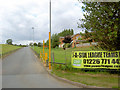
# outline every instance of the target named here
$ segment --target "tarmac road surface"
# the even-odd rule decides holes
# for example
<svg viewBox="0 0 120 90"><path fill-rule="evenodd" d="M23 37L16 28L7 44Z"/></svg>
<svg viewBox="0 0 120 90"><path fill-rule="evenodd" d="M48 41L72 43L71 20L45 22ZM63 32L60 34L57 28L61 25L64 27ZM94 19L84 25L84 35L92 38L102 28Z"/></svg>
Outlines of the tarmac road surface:
<svg viewBox="0 0 120 90"><path fill-rule="evenodd" d="M32 51L29 47L24 47L26 48L23 48L19 50L14 53L13 53L2 60L2 88L77 88L79 87L63 82L58 80L49 75L45 69L43 68L41 64L37 59Z"/></svg>

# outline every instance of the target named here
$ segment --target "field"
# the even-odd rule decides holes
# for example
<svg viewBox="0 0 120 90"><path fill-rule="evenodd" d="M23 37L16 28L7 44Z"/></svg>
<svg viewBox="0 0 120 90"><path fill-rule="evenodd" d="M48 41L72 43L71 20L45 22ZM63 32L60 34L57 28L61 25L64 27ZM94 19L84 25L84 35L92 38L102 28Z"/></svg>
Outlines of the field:
<svg viewBox="0 0 120 90"><path fill-rule="evenodd" d="M55 62L64 63L69 63L71 59L71 57L72 51L77 50L103 50L99 48L95 48L93 45L92 47L88 47L78 48L69 48L65 50L64 50L61 48L52 48L51 51L52 61L53 59L53 52L54 54L54 60ZM38 53L36 54L40 54L40 52L43 53L43 48L41 47L34 47L34 50ZM49 50L50 49L46 48L44 50L45 53L48 53L49 56ZM33 47L32 46L32 48L33 48Z"/></svg>
<svg viewBox="0 0 120 90"><path fill-rule="evenodd" d="M68 69L67 70L65 65L54 65L54 67L52 67L52 73L60 77L73 81L81 83L88 85L96 86L101 87L114 88L118 88L118 74L114 74L109 72L103 71L84 71L83 69L83 71L80 69L71 69L71 66L69 66L67 68L69 67L69 69ZM71 57L71 55L72 51L77 50L90 50L88 51L92 50L97 51L102 50L101 48L97 48L93 46L92 47L88 47L76 48L72 48L65 50L64 50L60 48L54 48L54 49L52 48L51 52L53 53L54 51L54 56L55 62L63 63L70 63ZM41 53L43 53L43 48L41 47L34 47L34 50L39 54L41 50ZM47 48L45 48L45 53L48 53L49 51L49 49ZM67 64L69 65L71 64Z"/></svg>
<svg viewBox="0 0 120 90"><path fill-rule="evenodd" d="M17 49L22 48L18 46L9 45L5 44L0 44L0 49L1 47L0 52L0 54L4 55L9 53Z"/></svg>

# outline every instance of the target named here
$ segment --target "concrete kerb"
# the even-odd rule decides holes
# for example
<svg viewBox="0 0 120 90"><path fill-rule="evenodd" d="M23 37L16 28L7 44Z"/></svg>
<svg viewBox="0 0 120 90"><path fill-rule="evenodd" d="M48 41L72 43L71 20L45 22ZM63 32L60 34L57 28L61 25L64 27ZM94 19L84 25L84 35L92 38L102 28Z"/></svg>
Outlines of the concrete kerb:
<svg viewBox="0 0 120 90"><path fill-rule="evenodd" d="M36 54L37 58L36 56L37 60L39 60L41 64L48 73L50 75L55 78L59 80L73 85L84 88L105 88L103 87L91 86L80 83L68 80L64 78L59 77L54 74L51 73L52 70L49 70L49 68L44 66L44 63L40 61L40 59L38 57L33 49L31 49L33 52L35 56Z"/></svg>

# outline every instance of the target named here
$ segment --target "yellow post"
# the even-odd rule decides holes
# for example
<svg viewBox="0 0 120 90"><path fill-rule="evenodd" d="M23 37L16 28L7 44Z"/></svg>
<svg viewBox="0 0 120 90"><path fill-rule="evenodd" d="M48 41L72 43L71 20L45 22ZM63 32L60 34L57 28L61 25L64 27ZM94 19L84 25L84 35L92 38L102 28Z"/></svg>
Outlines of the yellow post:
<svg viewBox="0 0 120 90"><path fill-rule="evenodd" d="M45 58L44 57L44 39L43 42L43 62Z"/></svg>
<svg viewBox="0 0 120 90"><path fill-rule="evenodd" d="M49 68L51 71L51 62L50 64L51 60L51 33L49 31Z"/></svg>
<svg viewBox="0 0 120 90"><path fill-rule="evenodd" d="M45 64L47 59L48 59L47 54L46 52L45 55Z"/></svg>

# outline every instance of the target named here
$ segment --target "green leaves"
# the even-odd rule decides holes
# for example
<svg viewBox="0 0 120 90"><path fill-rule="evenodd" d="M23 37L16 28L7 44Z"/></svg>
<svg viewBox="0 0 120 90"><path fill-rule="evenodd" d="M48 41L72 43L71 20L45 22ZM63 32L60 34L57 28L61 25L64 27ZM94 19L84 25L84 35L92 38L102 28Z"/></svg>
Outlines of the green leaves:
<svg viewBox="0 0 120 90"><path fill-rule="evenodd" d="M119 2L90 2L92 3L88 2L83 2L84 6L82 7L83 11L84 11L88 14L84 14L85 19L82 19L83 23L84 24L79 25L80 28L84 28L88 31L89 31L93 32L92 36L87 35L87 37L91 37L95 39L96 39L96 41L100 42L101 45L99 45L103 48L110 50L118 50L117 46L119 42L116 41L118 37L117 32L118 34L118 25L119 27L118 23L119 19L118 18L119 6Z"/></svg>
<svg viewBox="0 0 120 90"><path fill-rule="evenodd" d="M63 31L57 34L53 34L51 38L52 45L51 43L52 48L54 48L58 47L60 43L59 38L62 37L69 35L73 35L74 34L74 30L72 29L64 29ZM49 40L47 40L45 44L45 45L49 46Z"/></svg>
<svg viewBox="0 0 120 90"><path fill-rule="evenodd" d="M116 25L114 25L114 29L117 29L119 27Z"/></svg>
<svg viewBox="0 0 120 90"><path fill-rule="evenodd" d="M113 13L111 12L108 14L111 16L113 16Z"/></svg>
<svg viewBox="0 0 120 90"><path fill-rule="evenodd" d="M12 41L13 43L12 39L8 39L7 41L6 39L6 43L10 45L12 45Z"/></svg>

